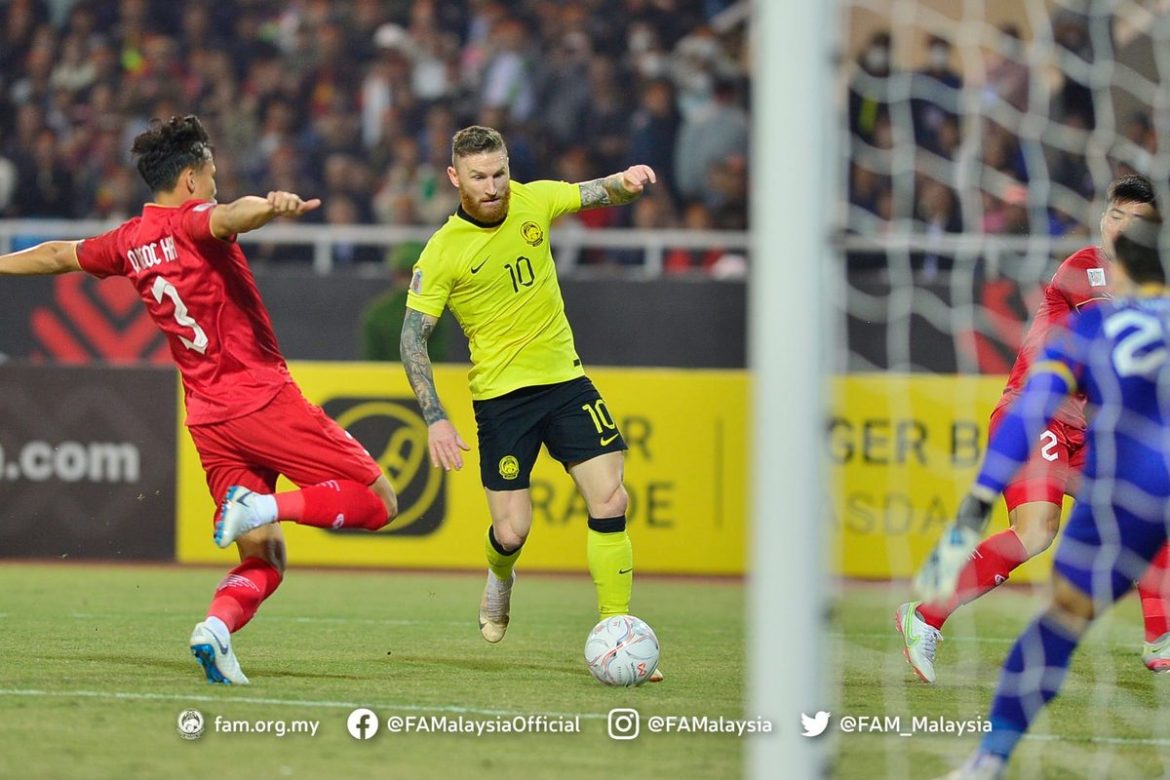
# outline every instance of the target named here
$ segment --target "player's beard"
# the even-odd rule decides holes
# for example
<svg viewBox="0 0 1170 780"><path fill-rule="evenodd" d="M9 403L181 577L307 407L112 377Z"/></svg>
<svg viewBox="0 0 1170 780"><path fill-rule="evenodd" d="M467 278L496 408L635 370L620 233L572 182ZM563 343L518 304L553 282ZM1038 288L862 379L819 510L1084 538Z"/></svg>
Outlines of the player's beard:
<svg viewBox="0 0 1170 780"><path fill-rule="evenodd" d="M502 221L508 214L511 193L509 188L500 195L497 200L486 203L481 199L467 193L460 192L462 208L477 221L488 223L494 223Z"/></svg>

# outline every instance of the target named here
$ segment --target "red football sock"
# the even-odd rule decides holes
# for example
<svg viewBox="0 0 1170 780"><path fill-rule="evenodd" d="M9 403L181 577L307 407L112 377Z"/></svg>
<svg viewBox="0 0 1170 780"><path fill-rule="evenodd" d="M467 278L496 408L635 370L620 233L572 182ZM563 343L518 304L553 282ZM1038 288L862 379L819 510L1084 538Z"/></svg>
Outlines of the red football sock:
<svg viewBox="0 0 1170 780"><path fill-rule="evenodd" d="M216 617L223 621L231 632L237 631L250 621L263 601L275 591L283 578L278 569L268 562L256 557L248 557L228 573L219 584L207 613L208 617Z"/></svg>
<svg viewBox="0 0 1170 780"><path fill-rule="evenodd" d="M300 524L328 528L361 528L373 531L380 529L389 521L389 514L381 499L367 487L351 480L331 480L296 491L276 494L277 515L280 520L292 520Z"/></svg>
<svg viewBox="0 0 1170 780"><path fill-rule="evenodd" d="M1148 569L1139 582L1138 586L1145 627L1145 641L1153 642L1170 631L1167 618L1167 599L1170 595L1170 543L1162 547L1152 561Z"/></svg>
<svg viewBox="0 0 1170 780"><path fill-rule="evenodd" d="M927 624L939 629L958 606L974 600L1005 581L1011 572L1030 557L1014 530L1008 529L984 539L972 554L971 559L960 575L955 594L947 601L919 605L917 612Z"/></svg>

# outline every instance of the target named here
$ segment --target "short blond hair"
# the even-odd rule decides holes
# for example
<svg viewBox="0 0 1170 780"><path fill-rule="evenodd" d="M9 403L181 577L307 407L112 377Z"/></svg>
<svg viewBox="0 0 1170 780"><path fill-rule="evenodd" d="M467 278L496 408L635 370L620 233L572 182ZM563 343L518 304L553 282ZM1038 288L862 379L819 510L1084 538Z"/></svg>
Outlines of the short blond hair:
<svg viewBox="0 0 1170 780"><path fill-rule="evenodd" d="M494 151L506 150L506 146L502 135L495 129L488 127L476 125L463 128L454 134L452 141L452 164L454 165L458 158Z"/></svg>

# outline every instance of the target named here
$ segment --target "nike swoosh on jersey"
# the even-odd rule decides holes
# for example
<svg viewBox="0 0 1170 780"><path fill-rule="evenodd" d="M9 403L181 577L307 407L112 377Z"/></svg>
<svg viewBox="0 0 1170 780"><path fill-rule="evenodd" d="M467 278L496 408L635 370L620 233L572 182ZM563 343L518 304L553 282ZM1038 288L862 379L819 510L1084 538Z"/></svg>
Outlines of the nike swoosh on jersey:
<svg viewBox="0 0 1170 780"><path fill-rule="evenodd" d="M601 438L600 441L601 446L606 446L612 442L617 438L618 438L619 434L615 434L607 438Z"/></svg>
<svg viewBox="0 0 1170 780"><path fill-rule="evenodd" d="M489 260L490 258L483 260L477 265L471 267L469 271L473 274L477 273Z"/></svg>
<svg viewBox="0 0 1170 780"><path fill-rule="evenodd" d="M632 567L625 569L619 569L618 573L620 574L618 575L623 575L632 572Z"/></svg>

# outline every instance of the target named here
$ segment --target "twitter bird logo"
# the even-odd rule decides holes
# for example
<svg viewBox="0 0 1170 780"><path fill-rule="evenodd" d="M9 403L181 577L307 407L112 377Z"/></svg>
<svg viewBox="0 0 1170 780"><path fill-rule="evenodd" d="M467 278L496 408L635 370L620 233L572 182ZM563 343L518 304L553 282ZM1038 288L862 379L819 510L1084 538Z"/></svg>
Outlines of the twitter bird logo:
<svg viewBox="0 0 1170 780"><path fill-rule="evenodd" d="M829 724L830 712L826 711L818 711L813 718L803 713L801 715L801 722L803 730L803 736L808 737L816 737L820 735L825 731Z"/></svg>

